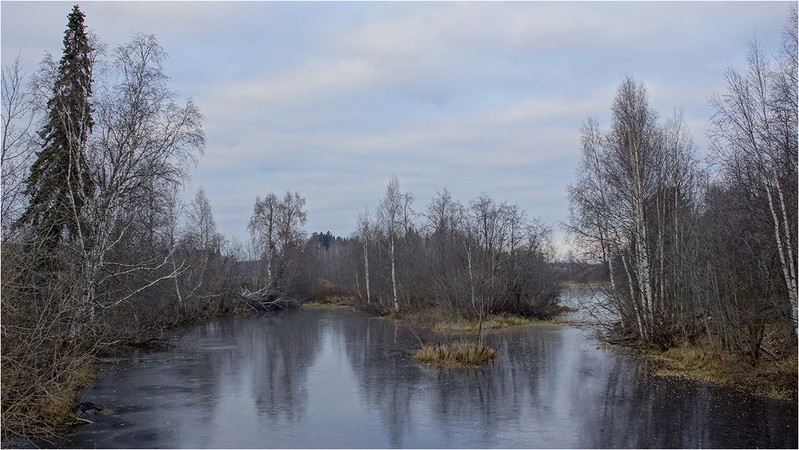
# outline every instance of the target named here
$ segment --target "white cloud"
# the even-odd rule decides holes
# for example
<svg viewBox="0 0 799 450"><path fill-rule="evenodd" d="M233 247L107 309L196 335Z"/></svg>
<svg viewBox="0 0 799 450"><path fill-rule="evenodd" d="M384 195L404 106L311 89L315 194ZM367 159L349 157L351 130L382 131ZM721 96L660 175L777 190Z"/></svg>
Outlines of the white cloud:
<svg viewBox="0 0 799 450"><path fill-rule="evenodd" d="M653 105L664 116L681 107L696 141L702 144L707 126L707 97L719 88L725 66L739 63L752 30L772 45L781 28L789 3L698 2L397 2L312 3L300 2L90 2L81 5L90 26L112 47L127 41L134 32L155 33L170 56L167 66L174 91L193 98L206 116L207 151L194 178L194 186L204 185L223 233L244 238L254 196L296 190L306 197L310 229L348 234L366 203L373 211L391 175L398 175L403 188L415 192L420 210L445 185L463 202L484 191L498 200L518 202L528 213L554 223L566 219L565 187L573 176L579 150L579 128L589 114L605 125L618 82L628 72L647 85ZM1 2L3 63L20 51L31 70L45 48L58 55L70 3Z"/></svg>

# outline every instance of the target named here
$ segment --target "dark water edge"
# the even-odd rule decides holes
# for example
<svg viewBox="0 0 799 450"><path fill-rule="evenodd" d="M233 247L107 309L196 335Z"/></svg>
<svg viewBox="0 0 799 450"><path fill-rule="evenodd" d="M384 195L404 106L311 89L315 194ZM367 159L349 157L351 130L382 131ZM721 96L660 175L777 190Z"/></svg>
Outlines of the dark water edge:
<svg viewBox="0 0 799 450"><path fill-rule="evenodd" d="M499 350L500 360L482 369L441 369L412 362L408 353L419 345L407 325L367 316L345 309L317 309L246 318L229 318L184 329L175 349L106 360L105 372L80 398L111 410L111 414L88 413L85 417L95 423L74 427L68 441L56 443L58 447L83 448L498 448L797 448L797 406L793 403L760 398L727 387L651 376L646 362L616 350L598 348L587 329L554 325L521 326L489 334L488 343Z"/></svg>

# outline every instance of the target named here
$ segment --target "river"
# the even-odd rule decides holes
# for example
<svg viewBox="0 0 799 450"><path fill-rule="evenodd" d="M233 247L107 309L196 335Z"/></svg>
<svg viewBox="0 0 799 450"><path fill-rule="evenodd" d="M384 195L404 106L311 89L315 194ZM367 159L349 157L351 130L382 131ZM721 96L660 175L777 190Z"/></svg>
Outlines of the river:
<svg viewBox="0 0 799 450"><path fill-rule="evenodd" d="M443 369L412 362L408 352L419 345L407 324L364 315L342 307L290 311L264 316L228 318L182 330L175 348L163 352L143 353L104 361L104 373L80 398L111 410L109 414L90 412L85 416L94 423L75 427L64 447L167 448L453 448L546 447L550 448L755 447L797 448L797 408L795 404L758 398L725 387L651 376L644 361L620 350L600 348L587 327L540 324L521 326L490 333L486 340L500 352L499 360L483 369Z"/></svg>

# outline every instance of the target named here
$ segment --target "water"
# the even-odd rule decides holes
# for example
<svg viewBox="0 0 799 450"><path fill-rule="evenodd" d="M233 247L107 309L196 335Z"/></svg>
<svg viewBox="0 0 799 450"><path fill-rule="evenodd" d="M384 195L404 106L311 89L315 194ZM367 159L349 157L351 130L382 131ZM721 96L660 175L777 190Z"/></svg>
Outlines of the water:
<svg viewBox="0 0 799 450"><path fill-rule="evenodd" d="M296 310L271 316L225 319L185 330L176 349L109 361L108 370L81 398L112 410L111 414L88 413L87 417L95 423L75 427L67 447L305 448L351 448L422 447L426 448L573 447L797 447L797 409L795 404L762 399L701 383L650 377L644 362L614 350L598 348L585 328L551 325L531 325L490 333L487 341L500 351L501 359L484 369L441 369L412 362L408 353L418 345L408 326L343 309Z"/></svg>

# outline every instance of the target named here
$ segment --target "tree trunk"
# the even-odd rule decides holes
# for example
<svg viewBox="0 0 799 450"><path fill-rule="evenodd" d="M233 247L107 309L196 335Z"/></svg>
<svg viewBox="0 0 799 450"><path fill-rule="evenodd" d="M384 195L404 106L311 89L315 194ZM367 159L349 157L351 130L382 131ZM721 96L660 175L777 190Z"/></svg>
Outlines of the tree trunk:
<svg viewBox="0 0 799 450"><path fill-rule="evenodd" d="M390 254L392 286L394 308L395 312L399 312L399 306L397 290L396 268L395 259L395 241L392 235L390 242Z"/></svg>
<svg viewBox="0 0 799 450"><path fill-rule="evenodd" d="M364 239L364 243L363 247L364 251L365 280L366 288L366 294L367 304L371 303L370 289L369 268L368 244L368 240Z"/></svg>

